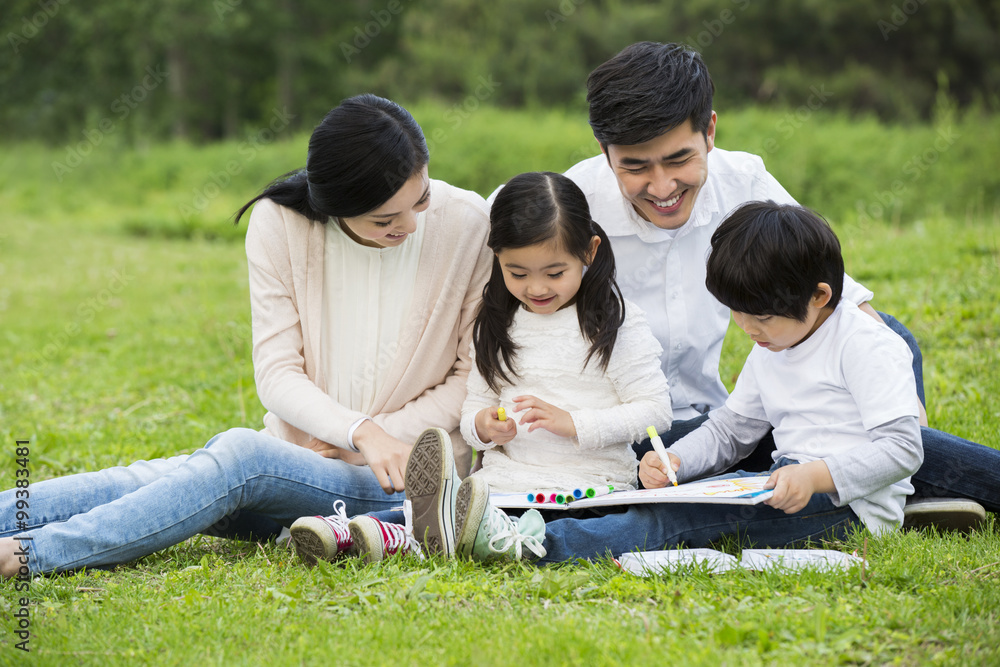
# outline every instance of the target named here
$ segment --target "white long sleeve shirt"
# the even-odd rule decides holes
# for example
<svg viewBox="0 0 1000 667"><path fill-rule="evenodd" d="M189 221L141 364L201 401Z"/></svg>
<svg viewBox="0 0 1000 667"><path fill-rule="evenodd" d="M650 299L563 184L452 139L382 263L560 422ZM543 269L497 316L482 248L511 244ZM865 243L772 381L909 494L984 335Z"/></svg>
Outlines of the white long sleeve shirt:
<svg viewBox="0 0 1000 667"><path fill-rule="evenodd" d="M766 170L760 156L716 148L708 153L708 177L694 204L690 220L677 230L663 230L642 219L621 193L614 174L603 154L580 162L565 173L577 183L587 197L593 219L600 224L609 237L616 258L618 282L626 298L636 303L645 313L654 334L662 346L661 367L669 382L675 420L686 420L724 404L728 394L718 374L721 352L730 317L729 310L715 299L705 287L705 271L711 236L730 211L748 201L772 200L781 204L796 202ZM858 305L870 300L874 294L845 275L843 298Z"/></svg>
<svg viewBox="0 0 1000 667"><path fill-rule="evenodd" d="M656 365L660 350L640 310L626 302L626 319L619 331L606 372L595 357L584 367L590 344L581 333L575 304L545 316L518 309L509 334L518 347L515 363L517 378L513 385L505 385L498 393L491 391L473 363L468 380L468 393L462 408L461 431L468 445L484 452L482 469L475 474L487 480L492 491L509 492L552 490L557 491L611 483L617 490L634 488L636 480L636 460L630 444L643 438L648 425L664 431L672 421L667 382ZM540 428L528 433L528 425L518 425L517 435L504 446L481 442L474 426L477 412L491 406L505 407L509 419L521 420L513 398L530 394L570 413L578 436L565 438Z"/></svg>

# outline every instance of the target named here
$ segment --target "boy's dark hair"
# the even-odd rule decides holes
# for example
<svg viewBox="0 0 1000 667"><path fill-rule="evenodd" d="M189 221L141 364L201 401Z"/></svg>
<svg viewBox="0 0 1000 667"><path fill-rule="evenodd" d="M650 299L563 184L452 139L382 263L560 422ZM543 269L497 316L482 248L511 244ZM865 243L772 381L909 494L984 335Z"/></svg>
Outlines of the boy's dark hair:
<svg viewBox="0 0 1000 667"><path fill-rule="evenodd" d="M605 150L608 145L635 145L651 140L681 125L690 118L694 131L706 134L711 117L714 86L707 68L699 53L683 45L671 43L640 42L629 46L593 71L587 81L590 123L596 138Z"/></svg>
<svg viewBox="0 0 1000 667"><path fill-rule="evenodd" d="M514 176L497 194L490 212L491 225L487 243L493 252L551 242L555 242L571 255L589 265L583 277L576 299L579 327L591 346L584 365L596 354L602 368L606 370L618 332L625 319L624 300L615 279L615 261L608 238L602 228L592 220L585 195L573 181L560 174L549 172L532 172ZM510 327L521 302L507 290L499 260L495 255L491 275L483 291L483 300L474 323L473 338L477 367L489 387L498 393L503 383L512 383L517 346L510 338ZM593 258L587 257L594 235L601 240Z"/></svg>
<svg viewBox="0 0 1000 667"><path fill-rule="evenodd" d="M821 281L830 285L832 296L828 305L831 309L840 302L843 286L844 264L838 239L826 221L813 211L797 205L782 205L771 201L746 203L730 213L713 234L706 272L706 287L717 300L734 311L754 315L774 315L806 321L809 301Z"/></svg>

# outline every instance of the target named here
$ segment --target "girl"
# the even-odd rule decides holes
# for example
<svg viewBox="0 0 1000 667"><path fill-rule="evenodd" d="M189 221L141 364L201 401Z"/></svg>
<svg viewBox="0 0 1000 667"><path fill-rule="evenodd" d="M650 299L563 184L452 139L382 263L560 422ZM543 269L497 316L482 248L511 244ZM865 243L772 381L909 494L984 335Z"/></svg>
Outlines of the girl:
<svg viewBox="0 0 1000 667"><path fill-rule="evenodd" d="M530 509L516 526L502 511L487 512L489 492L556 491L608 483L621 490L635 488L637 466L631 443L641 441L649 424L668 429L672 415L668 386L659 364L661 349L638 308L624 300L616 283L614 257L604 231L591 219L585 195L571 180L557 173L525 173L510 180L498 193L491 209L488 247L494 252L493 267L473 329L474 361L462 410L461 431L467 443L483 453L482 466L457 492L455 526L468 528L456 535L456 553L481 558L519 553L523 544L541 556L531 534L542 524L536 511ZM441 532L432 515L413 505L414 532L417 536ZM439 458L420 451L441 446L430 441L415 448L409 464L414 474L420 461ZM502 420L498 413L501 408L511 417ZM488 525L485 531L478 530L484 520Z"/></svg>
<svg viewBox="0 0 1000 667"><path fill-rule="evenodd" d="M267 409L264 432L236 428L219 435L193 454L32 483L30 520L18 527L15 522L16 488L0 494L0 576L53 572L125 562L180 542L198 533L266 537L304 515L329 512L334 505L355 513L391 508L402 501L410 444L431 424L456 432L468 369L472 321L489 269L486 204L480 196L428 178L428 150L420 127L403 107L369 94L342 101L312 133L305 168L281 178L240 209L237 219L255 203L247 234L255 376L259 398ZM344 548L350 546L345 520L330 519ZM458 465L467 471L471 450L457 451Z"/></svg>

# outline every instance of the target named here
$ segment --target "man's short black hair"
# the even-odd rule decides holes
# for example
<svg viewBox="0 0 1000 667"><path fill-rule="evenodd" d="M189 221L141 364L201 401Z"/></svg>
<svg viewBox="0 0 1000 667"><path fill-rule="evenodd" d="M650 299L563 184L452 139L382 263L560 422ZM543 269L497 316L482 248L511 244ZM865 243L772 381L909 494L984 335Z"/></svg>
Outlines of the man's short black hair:
<svg viewBox="0 0 1000 667"><path fill-rule="evenodd" d="M587 81L590 124L596 137L602 146L640 144L664 134L690 119L694 131L706 134L711 117L714 85L700 54L683 45L671 43L640 42L631 45L592 71Z"/></svg>
<svg viewBox="0 0 1000 667"><path fill-rule="evenodd" d="M776 315L805 321L809 302L820 282L829 283L832 293L829 307L835 307L840 301L843 288L844 264L838 239L826 221L813 211L797 205L782 205L771 201L747 203L736 209L723 221L712 236L706 275L706 286L715 298L734 311L754 315Z"/></svg>

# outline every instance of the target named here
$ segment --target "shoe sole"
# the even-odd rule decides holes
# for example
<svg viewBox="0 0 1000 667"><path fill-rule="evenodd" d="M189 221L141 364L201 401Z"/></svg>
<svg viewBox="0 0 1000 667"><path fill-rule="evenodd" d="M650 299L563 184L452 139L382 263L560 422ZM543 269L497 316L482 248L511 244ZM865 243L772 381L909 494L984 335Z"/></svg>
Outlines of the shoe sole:
<svg viewBox="0 0 1000 667"><path fill-rule="evenodd" d="M295 547L296 553L301 561L309 567L314 567L319 559L332 561L338 552L338 547L336 539L328 525L321 519L314 517L302 517L294 522L290 529L291 539Z"/></svg>
<svg viewBox="0 0 1000 667"><path fill-rule="evenodd" d="M488 483L477 477L473 476L466 479L459 488L456 500L456 554L463 558L472 558L474 548L479 529L489 505L490 492Z"/></svg>
<svg viewBox="0 0 1000 667"><path fill-rule="evenodd" d="M385 557L384 544L380 530L373 520L364 515L353 520L347 525L352 538L354 552L365 559L369 563L382 561Z"/></svg>
<svg viewBox="0 0 1000 667"><path fill-rule="evenodd" d="M972 531L978 527L985 521L986 515L985 509L979 504L973 501L958 499L928 499L905 505L903 528L908 529L916 529L928 527L933 527L943 531L955 531L965 533Z"/></svg>
<svg viewBox="0 0 1000 667"><path fill-rule="evenodd" d="M449 436L442 428L427 429L418 439L409 456L404 480L407 499L411 501L414 533L428 553L452 556L455 550L453 487L454 458Z"/></svg>

